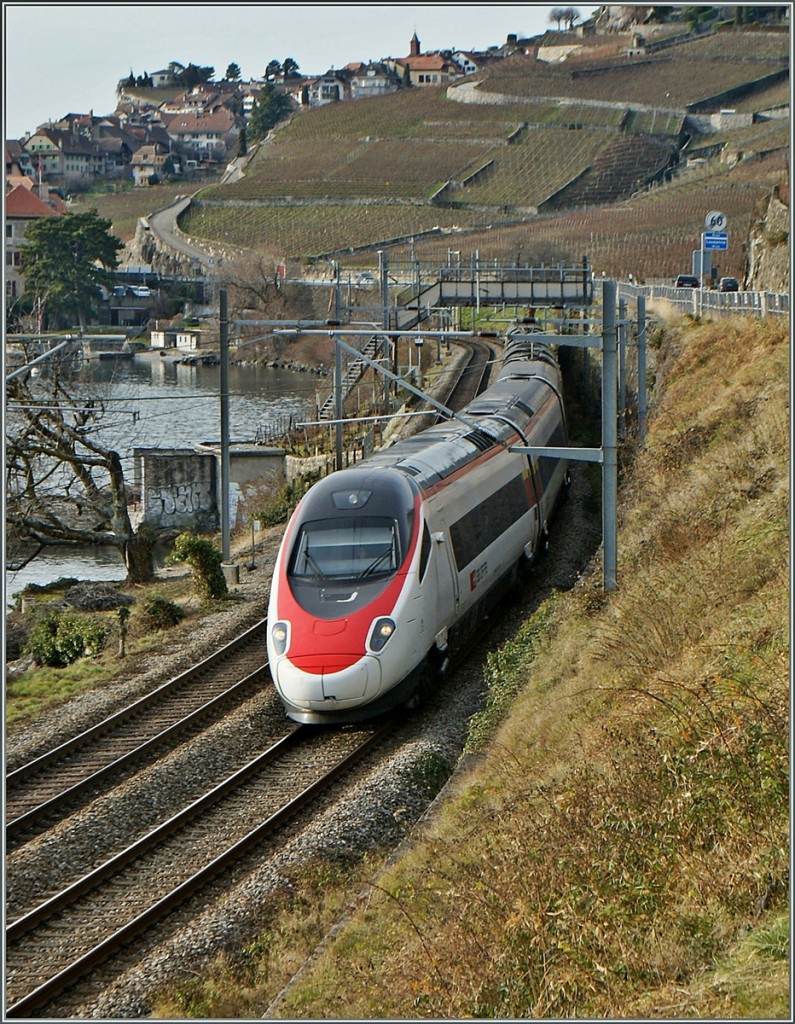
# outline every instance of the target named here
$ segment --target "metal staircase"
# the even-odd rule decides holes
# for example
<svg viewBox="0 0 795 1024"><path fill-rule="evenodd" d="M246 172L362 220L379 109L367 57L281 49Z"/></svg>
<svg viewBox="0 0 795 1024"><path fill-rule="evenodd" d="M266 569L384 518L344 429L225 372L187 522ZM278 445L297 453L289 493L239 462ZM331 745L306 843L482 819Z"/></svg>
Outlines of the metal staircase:
<svg viewBox="0 0 795 1024"><path fill-rule="evenodd" d="M348 396L361 379L368 365L363 358L356 358L349 364L342 380L342 390L343 400ZM362 355L374 360L383 351L384 345L383 339L373 335L362 349ZM329 420L334 417L336 404L336 397L334 389L320 408L318 418L322 420Z"/></svg>

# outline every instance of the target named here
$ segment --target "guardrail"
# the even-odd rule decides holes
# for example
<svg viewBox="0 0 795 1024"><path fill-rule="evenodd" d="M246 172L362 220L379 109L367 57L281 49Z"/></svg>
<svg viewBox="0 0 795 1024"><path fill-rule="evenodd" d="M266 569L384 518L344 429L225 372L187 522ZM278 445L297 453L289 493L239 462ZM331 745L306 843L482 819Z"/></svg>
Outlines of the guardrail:
<svg viewBox="0 0 795 1024"><path fill-rule="evenodd" d="M722 315L744 314L762 317L772 315L790 315L790 293L756 291L720 292L712 289L704 290L697 288L679 288L667 285L635 285L622 282L618 284L619 298L636 299L639 295L645 297L648 303L658 300L664 300L688 313L698 316L707 313Z"/></svg>

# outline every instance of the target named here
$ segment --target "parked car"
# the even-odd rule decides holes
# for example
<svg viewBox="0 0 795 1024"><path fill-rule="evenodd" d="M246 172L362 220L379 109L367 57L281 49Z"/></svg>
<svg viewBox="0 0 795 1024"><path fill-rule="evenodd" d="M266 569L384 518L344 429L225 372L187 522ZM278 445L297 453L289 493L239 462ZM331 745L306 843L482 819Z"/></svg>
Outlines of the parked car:
<svg viewBox="0 0 795 1024"><path fill-rule="evenodd" d="M694 275L684 274L679 274L676 278L674 284L675 287L687 287L698 288L700 285L698 277Z"/></svg>
<svg viewBox="0 0 795 1024"><path fill-rule="evenodd" d="M720 292L734 292L739 291L739 283L736 278L727 276L720 278L718 286Z"/></svg>

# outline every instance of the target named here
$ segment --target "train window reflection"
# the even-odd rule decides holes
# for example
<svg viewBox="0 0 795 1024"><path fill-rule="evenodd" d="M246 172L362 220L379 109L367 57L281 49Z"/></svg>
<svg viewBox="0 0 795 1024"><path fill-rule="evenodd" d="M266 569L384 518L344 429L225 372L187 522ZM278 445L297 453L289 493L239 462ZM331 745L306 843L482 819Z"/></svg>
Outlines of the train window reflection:
<svg viewBox="0 0 795 1024"><path fill-rule="evenodd" d="M334 578L359 579L378 576L396 571L400 564L400 545L395 521L385 517L359 517L350 519L346 517L343 521L323 520L305 523L298 536L291 560L289 574L298 578Z"/></svg>

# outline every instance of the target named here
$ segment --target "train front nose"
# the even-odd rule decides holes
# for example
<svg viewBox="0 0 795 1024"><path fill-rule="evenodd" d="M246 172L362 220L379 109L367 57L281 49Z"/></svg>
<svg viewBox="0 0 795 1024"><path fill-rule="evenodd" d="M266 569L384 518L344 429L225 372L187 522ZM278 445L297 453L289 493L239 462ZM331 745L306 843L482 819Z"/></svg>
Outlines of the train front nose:
<svg viewBox="0 0 795 1024"><path fill-rule="evenodd" d="M280 659L277 668L277 685L284 698L293 704L315 710L329 709L346 706L351 702L359 703L373 699L381 689L381 668L377 659L369 656L360 657L352 664L351 659L338 656L297 655L292 657Z"/></svg>

